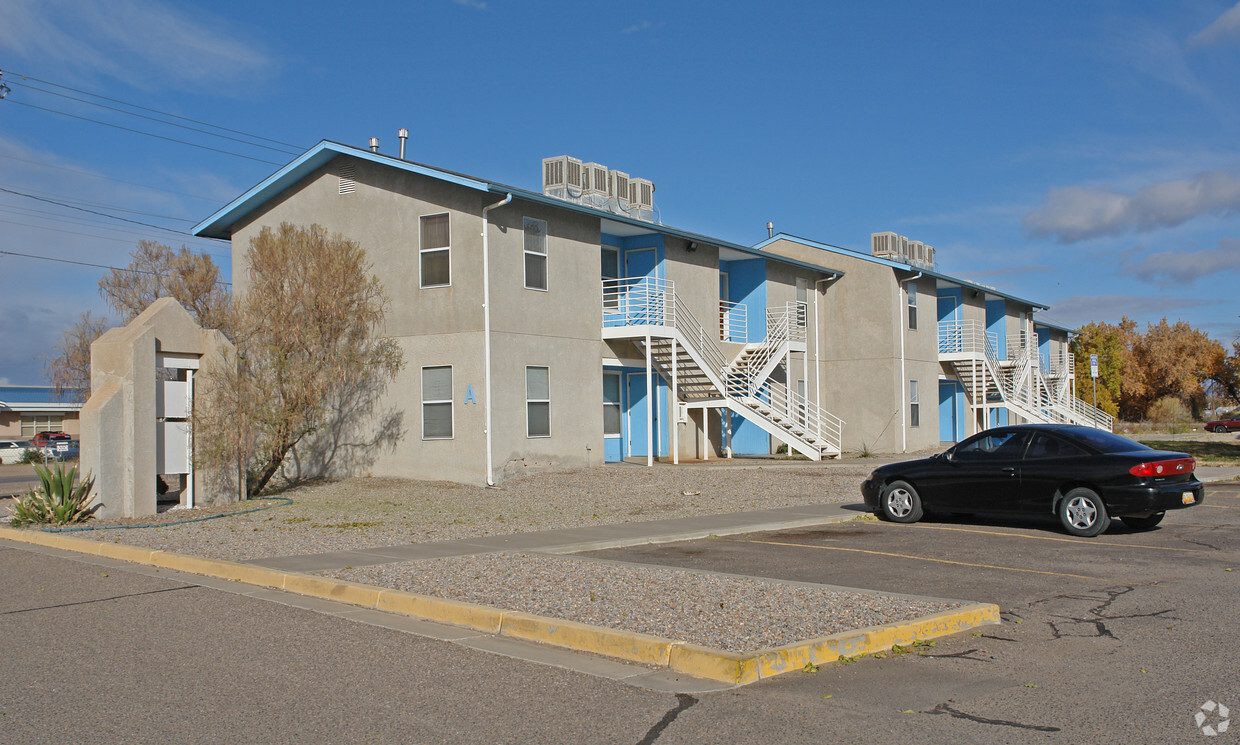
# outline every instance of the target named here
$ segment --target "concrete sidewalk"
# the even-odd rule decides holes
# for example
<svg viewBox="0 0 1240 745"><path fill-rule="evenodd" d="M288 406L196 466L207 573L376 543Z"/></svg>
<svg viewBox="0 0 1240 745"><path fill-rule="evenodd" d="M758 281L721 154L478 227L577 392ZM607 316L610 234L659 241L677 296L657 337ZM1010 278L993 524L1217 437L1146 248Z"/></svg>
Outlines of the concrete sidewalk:
<svg viewBox="0 0 1240 745"><path fill-rule="evenodd" d="M860 503L812 505L695 517L512 534L442 542L406 544L360 550L255 559L246 563L284 571L310 572L503 551L534 551L554 553L567 553L705 538L714 535L718 536L787 529L846 521L868 513Z"/></svg>

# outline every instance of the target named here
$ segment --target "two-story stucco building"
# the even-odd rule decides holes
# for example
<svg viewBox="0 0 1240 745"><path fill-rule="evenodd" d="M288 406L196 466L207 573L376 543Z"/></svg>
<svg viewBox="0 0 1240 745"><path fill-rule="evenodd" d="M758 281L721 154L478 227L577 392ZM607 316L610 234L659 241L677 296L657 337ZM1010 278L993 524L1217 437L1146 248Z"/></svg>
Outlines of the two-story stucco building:
<svg viewBox="0 0 1240 745"><path fill-rule="evenodd" d="M624 459L708 459L739 453L769 454L782 446L813 459L838 456L847 447L896 452L930 447L1007 418L1063 420L1031 382L1037 372L1016 380L1010 349L1027 350L1044 328L1048 361L1067 330L1031 321L1040 306L976 284L891 261L783 235L749 247L653 222L651 183L566 157L544 160L544 193L528 191L337 143L322 142L194 228L195 235L232 239L235 292L246 289L245 251L264 226L317 224L361 243L390 300L384 333L400 343L408 365L387 391L386 406L404 413L405 435L368 468L372 473L490 484L527 468L591 466Z"/></svg>

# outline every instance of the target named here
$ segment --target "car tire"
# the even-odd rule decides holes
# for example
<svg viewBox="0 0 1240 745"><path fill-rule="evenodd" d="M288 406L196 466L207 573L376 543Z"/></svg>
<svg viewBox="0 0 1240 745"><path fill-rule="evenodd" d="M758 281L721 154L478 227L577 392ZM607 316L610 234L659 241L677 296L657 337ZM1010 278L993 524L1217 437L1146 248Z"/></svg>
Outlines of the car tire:
<svg viewBox="0 0 1240 745"><path fill-rule="evenodd" d="M1100 496L1089 488L1075 488L1068 492L1060 501L1057 507L1057 514L1065 530L1071 535L1083 537L1091 537L1101 534L1109 527L1110 520Z"/></svg>
<svg viewBox="0 0 1240 745"><path fill-rule="evenodd" d="M924 513L921 499L913 486L903 481L894 481L884 486L880 498L881 515L884 519L899 523L914 523L921 519Z"/></svg>
<svg viewBox="0 0 1240 745"><path fill-rule="evenodd" d="M1126 526L1135 531L1144 531L1152 529L1160 523L1165 516L1165 512L1159 512L1144 516L1121 516L1120 519Z"/></svg>
<svg viewBox="0 0 1240 745"><path fill-rule="evenodd" d="M1216 433L1228 433L1228 428L1223 425L1218 425L1212 430Z"/></svg>

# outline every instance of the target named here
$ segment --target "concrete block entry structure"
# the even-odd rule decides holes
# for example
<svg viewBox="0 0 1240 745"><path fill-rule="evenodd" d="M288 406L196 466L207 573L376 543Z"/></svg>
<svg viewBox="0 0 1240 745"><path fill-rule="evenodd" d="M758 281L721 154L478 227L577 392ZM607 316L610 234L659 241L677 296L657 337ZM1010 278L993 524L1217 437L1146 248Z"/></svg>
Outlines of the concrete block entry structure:
<svg viewBox="0 0 1240 745"><path fill-rule="evenodd" d="M232 240L234 292L246 291L248 243L265 227L318 224L361 244L390 301L384 332L402 346L407 364L380 407L405 413L406 436L366 467L371 474L490 484L531 469L593 466L622 460L646 463L789 451L816 460L867 447L883 453L935 447L1011 417L1038 422L1088 419L1066 399L1072 375L1041 375L1034 313L1047 307L919 266L780 234L756 245L742 245L656 223L653 182L564 155L544 160L541 194L367 150L323 141L193 228L194 235ZM1048 365L1069 331L1053 325L1046 344Z"/></svg>
<svg viewBox="0 0 1240 745"><path fill-rule="evenodd" d="M157 513L156 475L178 477L182 485L181 505L189 507L235 501L241 497L237 475L193 467L193 448L189 425L195 394L194 372L210 359L222 362L233 346L219 331L202 329L173 298L160 298L125 327L112 328L91 345L91 395L82 410L81 472L95 476L94 496L102 505L98 514L103 517L132 517Z"/></svg>

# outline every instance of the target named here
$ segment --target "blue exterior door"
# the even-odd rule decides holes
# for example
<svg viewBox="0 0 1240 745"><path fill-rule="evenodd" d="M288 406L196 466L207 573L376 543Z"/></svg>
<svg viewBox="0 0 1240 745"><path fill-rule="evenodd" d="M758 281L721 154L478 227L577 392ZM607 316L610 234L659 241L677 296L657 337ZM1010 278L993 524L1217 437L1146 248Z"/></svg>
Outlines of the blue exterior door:
<svg viewBox="0 0 1240 745"><path fill-rule="evenodd" d="M944 442L958 442L964 438L964 388L954 381L940 381L939 388L939 406L940 440Z"/></svg>
<svg viewBox="0 0 1240 745"><path fill-rule="evenodd" d="M652 277L656 275L657 251L653 248L647 249L630 249L625 252L625 276L629 278Z"/></svg>
<svg viewBox="0 0 1240 745"><path fill-rule="evenodd" d="M629 457L644 457L651 453L647 439L647 423L648 407L645 371L626 374L627 384ZM653 391L656 403L654 407L654 455L661 455L661 434L660 407L656 404L660 397L659 381L656 375L654 382Z"/></svg>

